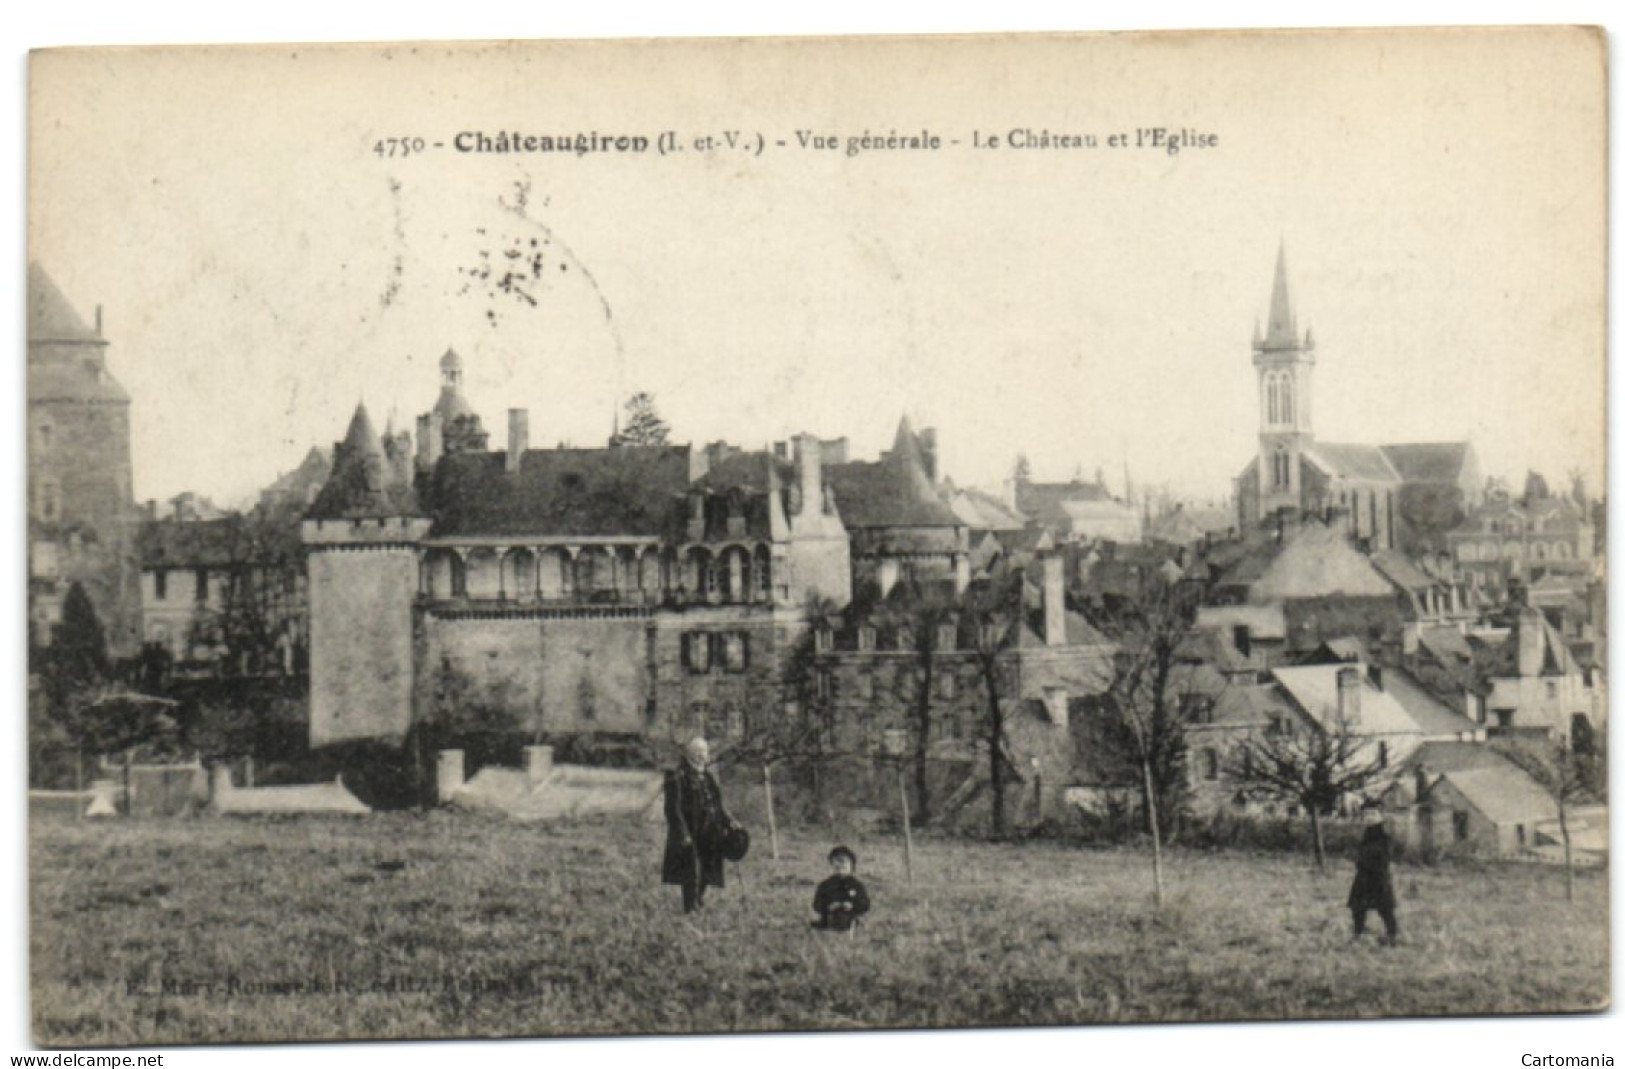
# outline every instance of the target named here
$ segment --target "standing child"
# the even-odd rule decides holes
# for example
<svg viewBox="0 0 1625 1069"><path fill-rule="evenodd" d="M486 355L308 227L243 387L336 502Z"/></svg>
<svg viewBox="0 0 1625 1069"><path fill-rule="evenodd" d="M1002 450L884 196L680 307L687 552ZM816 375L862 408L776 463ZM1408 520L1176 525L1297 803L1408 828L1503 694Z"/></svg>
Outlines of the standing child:
<svg viewBox="0 0 1625 1069"><path fill-rule="evenodd" d="M813 907L819 918L811 924L814 929L849 932L869 910L870 906L868 895L863 883L854 875L857 863L856 854L844 845L835 847L827 856L834 873L820 883L816 889Z"/></svg>

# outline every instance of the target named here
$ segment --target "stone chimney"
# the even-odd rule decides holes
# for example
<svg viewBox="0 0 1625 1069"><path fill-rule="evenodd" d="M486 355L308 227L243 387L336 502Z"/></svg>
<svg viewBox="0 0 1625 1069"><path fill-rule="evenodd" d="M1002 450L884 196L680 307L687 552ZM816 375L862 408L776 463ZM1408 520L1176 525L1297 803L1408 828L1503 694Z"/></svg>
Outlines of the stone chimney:
<svg viewBox="0 0 1625 1069"><path fill-rule="evenodd" d="M1045 645L1053 647L1064 645L1066 641L1064 560L1061 554L1053 553L1041 558L1040 564L1042 583Z"/></svg>
<svg viewBox="0 0 1625 1069"><path fill-rule="evenodd" d="M1360 725L1362 677L1361 669L1356 666L1346 666L1337 669L1337 713L1340 721L1345 728L1353 728Z"/></svg>
<svg viewBox="0 0 1625 1069"><path fill-rule="evenodd" d="M811 516L821 514L823 502L820 440L810 433L795 436L797 473L803 515Z"/></svg>
<svg viewBox="0 0 1625 1069"><path fill-rule="evenodd" d="M689 501L690 509L687 524L687 533L689 542L699 542L704 540L706 519L705 514L705 497L702 491L692 490L689 494Z"/></svg>
<svg viewBox="0 0 1625 1069"><path fill-rule="evenodd" d="M1016 512L1019 508L1017 503L1018 493L1017 480L1013 477L1005 479L1003 485L1003 503L1009 511Z"/></svg>
<svg viewBox="0 0 1625 1069"><path fill-rule="evenodd" d="M509 408L508 413L508 441L506 457L506 470L509 475L519 472L523 455L529 449L529 435L528 410L519 408Z"/></svg>
<svg viewBox="0 0 1625 1069"><path fill-rule="evenodd" d="M1539 610L1525 607L1518 612L1516 624L1517 650L1517 668L1519 676L1532 677L1540 675L1543 662L1544 644Z"/></svg>
<svg viewBox="0 0 1625 1069"><path fill-rule="evenodd" d="M418 416L417 423L417 458L419 466L426 470L432 470L444 452L442 417L437 412Z"/></svg>

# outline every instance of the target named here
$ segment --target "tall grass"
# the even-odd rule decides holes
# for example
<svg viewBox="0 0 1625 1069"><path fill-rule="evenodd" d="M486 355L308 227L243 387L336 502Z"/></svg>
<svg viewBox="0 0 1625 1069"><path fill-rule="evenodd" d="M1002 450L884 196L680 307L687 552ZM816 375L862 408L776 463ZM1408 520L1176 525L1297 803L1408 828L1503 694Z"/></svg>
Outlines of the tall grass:
<svg viewBox="0 0 1625 1069"><path fill-rule="evenodd" d="M1170 851L1168 907L1152 909L1148 856L1135 849L917 839L914 885L904 881L901 848L894 838L852 840L876 905L870 923L852 938L809 931L810 902L830 841L826 833L782 829L781 861L767 860L764 842L693 919L681 916L675 888L658 886L661 829L623 821L546 827L439 811L342 820L78 823L40 815L31 824L31 960L36 1038L52 1045L675 1032L1496 1013L1597 1009L1609 999L1605 876L1583 874L1574 905L1562 901L1561 873L1527 865L1397 870L1404 943L1393 950L1348 940L1347 863L1320 877L1305 858Z"/></svg>

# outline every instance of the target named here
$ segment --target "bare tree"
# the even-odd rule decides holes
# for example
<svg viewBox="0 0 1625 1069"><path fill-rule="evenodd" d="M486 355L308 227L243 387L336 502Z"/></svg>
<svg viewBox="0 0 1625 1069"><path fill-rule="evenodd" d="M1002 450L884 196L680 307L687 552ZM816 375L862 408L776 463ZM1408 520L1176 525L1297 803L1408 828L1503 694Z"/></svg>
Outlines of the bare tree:
<svg viewBox="0 0 1625 1069"><path fill-rule="evenodd" d="M1573 806L1585 802L1600 801L1606 794L1606 763L1603 749L1595 746L1590 754L1581 753L1567 740L1559 738L1548 741L1509 741L1496 743L1496 750L1515 764L1551 794L1557 805L1559 828L1563 843L1567 901L1574 901L1575 883L1570 817Z"/></svg>
<svg viewBox="0 0 1625 1069"><path fill-rule="evenodd" d="M1022 614L1020 573L1004 573L978 581L968 589L963 598L964 617L988 702L988 717L985 725L992 807L992 829L995 837L1002 837L1006 830L1004 786L1005 748L1005 712L1003 704L1001 670L1006 662L1005 653L1017 645Z"/></svg>
<svg viewBox="0 0 1625 1069"><path fill-rule="evenodd" d="M1391 775L1377 758L1364 756L1371 743L1349 732L1346 724L1334 718L1311 725L1305 730L1273 729L1245 740L1233 755L1225 775L1247 799L1279 801L1305 810L1311 827L1316 867L1324 872L1325 854L1321 817L1334 811L1345 798L1365 792Z"/></svg>
<svg viewBox="0 0 1625 1069"><path fill-rule="evenodd" d="M1182 656L1199 598L1194 590L1169 583L1153 572L1135 600L1116 602L1096 614L1093 621L1113 646L1108 678L1100 694L1089 702L1092 711L1085 729L1090 733L1097 764L1110 780L1137 779L1152 848L1154 894L1159 908L1164 900L1163 853L1164 838L1176 830L1189 804L1190 788L1187 772L1187 730L1202 708L1210 708L1214 695L1200 695L1204 702L1192 702L1195 670Z"/></svg>

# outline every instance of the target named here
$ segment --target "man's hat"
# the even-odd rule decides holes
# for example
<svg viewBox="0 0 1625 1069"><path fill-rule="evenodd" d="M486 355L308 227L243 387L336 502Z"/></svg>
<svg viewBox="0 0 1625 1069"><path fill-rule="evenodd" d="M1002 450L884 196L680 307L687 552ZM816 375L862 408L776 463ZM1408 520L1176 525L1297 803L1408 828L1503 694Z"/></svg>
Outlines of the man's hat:
<svg viewBox="0 0 1625 1069"><path fill-rule="evenodd" d="M724 833L720 843L721 853L726 860L736 862L743 860L748 852L750 844L750 837L747 829L734 822Z"/></svg>

